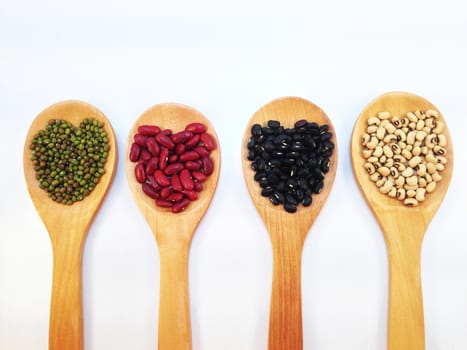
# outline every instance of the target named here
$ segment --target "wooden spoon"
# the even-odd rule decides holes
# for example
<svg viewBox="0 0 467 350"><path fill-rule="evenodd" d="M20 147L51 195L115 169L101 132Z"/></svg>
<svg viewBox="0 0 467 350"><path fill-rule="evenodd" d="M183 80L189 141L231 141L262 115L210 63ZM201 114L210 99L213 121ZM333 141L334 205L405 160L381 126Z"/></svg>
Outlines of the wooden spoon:
<svg viewBox="0 0 467 350"><path fill-rule="evenodd" d="M420 269L420 261L422 242L428 226L440 205L446 193L451 179L453 167L453 154L452 141L447 127L443 130L448 142L446 157L448 161L444 170L441 174L443 178L433 193L427 195L427 198L416 207L407 207L399 201L380 193L376 186L371 181L364 167L365 161L362 155L361 137L366 131L368 118L376 115L382 111L388 111L393 115L400 116L412 111L432 109L438 111L440 120L445 122L443 117L435 106L421 97L412 94L401 92L389 92L375 99L361 113L354 127L351 142L351 154L353 170L358 184L367 202L374 214L383 232L387 246L389 261L389 291L388 350L425 350L424 321Z"/></svg>
<svg viewBox="0 0 467 350"><path fill-rule="evenodd" d="M191 327L189 305L188 274L188 258L191 241L195 231L206 211L213 197L218 182L220 165L219 143L214 129L209 120L199 112L189 107L178 104L159 104L146 111L138 118L129 132L126 150L126 168L128 184L135 200L154 234L159 249L160 259L160 288L158 346L158 350L180 350L191 349ZM155 205L154 200L150 198L142 191L141 186L135 179L134 170L135 164L129 160L129 151L139 125L156 125L164 129L171 129L175 132L183 130L188 123L199 122L206 124L209 133L217 140L217 148L211 152L210 156L214 164L214 171L203 184L204 188L199 194L199 198L189 204L185 211L175 214L169 209L159 207Z"/></svg>
<svg viewBox="0 0 467 350"><path fill-rule="evenodd" d="M270 311L269 336L269 350L298 350L303 349L302 324L301 287L301 261L302 251L305 239L312 225L324 204L333 185L337 166L337 146L334 129L330 120L323 110L307 100L295 97L288 97L275 100L267 104L257 111L250 120L246 129L242 144L242 165L245 181L249 192L254 204L267 228L271 240L273 252L273 280ZM299 206L297 212L293 214L287 213L282 206L274 206L267 197L261 197L261 188L254 179L254 172L251 168L251 163L247 158L247 144L251 134L251 128L253 124L265 125L269 120L277 120L285 127L293 127L294 123L300 119L304 119L322 124L328 124L333 136L331 140L335 145L331 160L329 172L325 175L323 191L318 195L313 195L313 204L308 207Z"/></svg>
<svg viewBox="0 0 467 350"><path fill-rule="evenodd" d="M50 317L49 338L49 350L83 350L82 282L82 256L86 236L92 221L96 214L106 194L113 179L116 167L117 145L112 127L102 112L89 104L79 101L65 101L50 106L39 114L30 126L25 143L23 157L24 173L29 193L36 208L49 233L53 251L53 278ZM70 205L59 204L50 199L45 191L40 188L35 176L35 171L31 160L32 152L29 147L32 140L39 130L44 129L50 119L64 119L77 127L84 118L92 118L105 123L105 127L109 140L110 148L105 167L106 171L93 191L81 201Z"/></svg>

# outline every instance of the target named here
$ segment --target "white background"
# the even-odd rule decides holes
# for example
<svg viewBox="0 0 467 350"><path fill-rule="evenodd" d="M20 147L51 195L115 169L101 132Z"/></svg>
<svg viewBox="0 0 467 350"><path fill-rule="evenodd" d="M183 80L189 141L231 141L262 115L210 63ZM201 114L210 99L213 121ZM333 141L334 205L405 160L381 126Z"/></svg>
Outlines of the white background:
<svg viewBox="0 0 467 350"><path fill-rule="evenodd" d="M23 176L22 151L27 130L34 117L50 104L67 99L81 99L101 109L111 121L118 139L119 161L115 182L90 230L83 259L85 349L140 350L157 348L159 260L154 238L130 195L124 172L124 146L130 126L144 110L160 102L180 102L196 108L211 120L221 141L222 167L217 193L192 242L189 271L193 350L266 350L267 342L272 257L268 236L245 188L240 163L241 139L248 120L259 107L277 97L295 95L309 99L324 109L334 122L339 142L339 167L332 194L307 237L302 266L304 348L320 350L386 350L387 306L387 258L383 237L354 180L349 161L349 141L354 122L364 106L381 93L394 90L409 91L429 99L442 111L450 126L455 148L455 172L445 201L427 231L423 247L422 266L427 350L467 350L467 187L465 177L467 166L467 4L462 0L324 1L274 0L120 1L0 0L0 118L1 122L0 219L0 350L41 350L47 348L52 259L48 235L28 196Z"/></svg>

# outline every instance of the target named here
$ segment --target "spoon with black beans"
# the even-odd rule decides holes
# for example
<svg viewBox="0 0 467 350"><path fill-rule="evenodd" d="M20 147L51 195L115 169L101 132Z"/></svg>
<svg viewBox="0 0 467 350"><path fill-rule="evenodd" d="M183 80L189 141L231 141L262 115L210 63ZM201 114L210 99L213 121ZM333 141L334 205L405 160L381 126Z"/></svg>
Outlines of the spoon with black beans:
<svg viewBox="0 0 467 350"><path fill-rule="evenodd" d="M242 141L242 166L246 184L254 204L267 228L271 240L273 252L273 280L270 310L269 337L269 350L290 349L299 350L303 348L301 301L301 256L305 239L312 225L328 197L334 181L337 167L337 148L335 132L331 121L323 110L311 102L297 97L287 97L274 100L258 110L249 121Z"/></svg>

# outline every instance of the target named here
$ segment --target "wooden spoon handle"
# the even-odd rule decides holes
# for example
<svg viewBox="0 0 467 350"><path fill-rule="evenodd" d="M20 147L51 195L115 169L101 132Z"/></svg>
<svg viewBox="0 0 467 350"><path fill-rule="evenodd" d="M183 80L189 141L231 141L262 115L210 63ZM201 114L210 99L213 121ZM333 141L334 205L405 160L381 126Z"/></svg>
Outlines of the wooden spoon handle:
<svg viewBox="0 0 467 350"><path fill-rule="evenodd" d="M189 302L188 277L188 264L189 244L167 244L165 245L159 245L160 261L160 292L159 315L158 346L158 350L189 350L192 348L190 315Z"/></svg>
<svg viewBox="0 0 467 350"><path fill-rule="evenodd" d="M300 350L303 348L302 325L301 286L301 262L302 244L298 239L280 240L273 241L273 282L270 309L269 336L269 350Z"/></svg>
<svg viewBox="0 0 467 350"><path fill-rule="evenodd" d="M83 350L83 323L82 300L82 251L81 247L76 248L64 245L55 245L53 248L53 277L50 316L49 335L49 350Z"/></svg>
<svg viewBox="0 0 467 350"><path fill-rule="evenodd" d="M388 350L425 350L424 319L421 282L420 265L421 244L414 240L411 247L406 241L405 244L398 244L388 245L389 265L389 299L388 322Z"/></svg>

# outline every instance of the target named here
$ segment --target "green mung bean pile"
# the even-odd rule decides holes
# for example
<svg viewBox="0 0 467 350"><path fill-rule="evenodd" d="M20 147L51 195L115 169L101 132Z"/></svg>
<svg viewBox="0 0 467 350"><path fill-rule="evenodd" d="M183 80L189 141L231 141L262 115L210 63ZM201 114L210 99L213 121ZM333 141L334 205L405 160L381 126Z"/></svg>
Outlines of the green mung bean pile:
<svg viewBox="0 0 467 350"><path fill-rule="evenodd" d="M88 117L82 121L79 126L75 127L65 120L57 119L51 119L45 129L39 131L32 140L30 147L32 154L32 160L40 188L44 189L52 200L69 205L81 200L91 192L99 182L101 177L105 172L105 164L110 147L108 137L103 123Z"/></svg>

